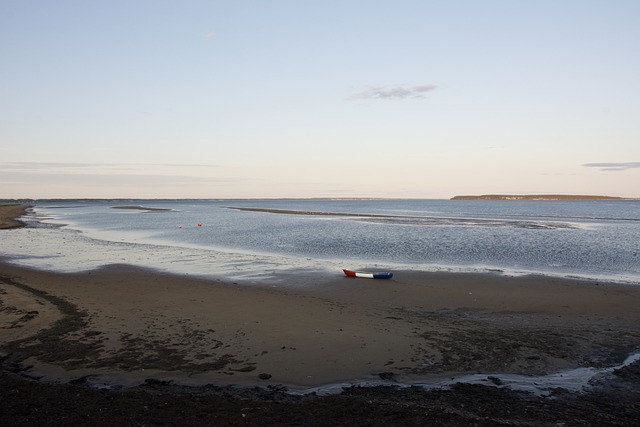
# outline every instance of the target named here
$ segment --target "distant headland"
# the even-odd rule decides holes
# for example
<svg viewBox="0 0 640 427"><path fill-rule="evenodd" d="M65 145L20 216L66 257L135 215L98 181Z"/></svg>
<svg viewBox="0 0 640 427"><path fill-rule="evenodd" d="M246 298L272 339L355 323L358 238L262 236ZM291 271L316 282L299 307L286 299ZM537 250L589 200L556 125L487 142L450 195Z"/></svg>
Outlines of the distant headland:
<svg viewBox="0 0 640 427"><path fill-rule="evenodd" d="M618 200L640 200L640 198L627 198L610 196L588 195L459 195L451 198L451 200L547 200L551 201L556 200L607 200L611 201Z"/></svg>

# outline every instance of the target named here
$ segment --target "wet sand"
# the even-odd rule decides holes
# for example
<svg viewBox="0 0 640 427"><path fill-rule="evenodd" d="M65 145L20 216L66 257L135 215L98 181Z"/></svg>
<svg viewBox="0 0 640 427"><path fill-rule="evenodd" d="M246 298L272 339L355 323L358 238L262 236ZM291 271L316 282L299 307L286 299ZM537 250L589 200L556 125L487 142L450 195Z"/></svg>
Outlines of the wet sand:
<svg viewBox="0 0 640 427"><path fill-rule="evenodd" d="M346 278L337 271L335 277L285 277L290 282L303 281L304 287L251 286L159 273L122 264L71 275L38 271L0 262L0 388L9 398L0 403L0 410L16 425L38 423L62 424L71 417L130 424L122 408L130 408L138 423L152 420L197 425L204 421L242 424L248 418L255 424L295 422L319 426L333 419L332 424L368 425L385 423L467 425L516 424L532 419L571 424L579 416L584 425L600 425L613 421L620 425L631 425L640 415L640 363L625 369L614 379L582 395L555 389L553 400L497 388L500 374L544 375L580 367L614 367L640 348L640 287L533 276L513 278L496 273L479 275L397 272L391 281ZM393 385L431 382L471 373L487 373L487 386L462 385L445 390L397 389ZM333 384L383 384L387 387L348 388L338 396L294 396L281 391L298 392ZM100 413L81 415L82 407L72 411L62 402L71 396L100 406ZM186 422L183 404L200 417ZM156 408L158 413L137 412L141 406ZM91 390L106 385L118 389L111 392ZM196 408L183 399L203 399ZM506 409L524 405L524 412L512 413ZM33 406L42 408L42 419L33 413Z"/></svg>
<svg viewBox="0 0 640 427"><path fill-rule="evenodd" d="M398 272L392 281L346 278L337 273L333 281L319 280L317 286L307 285L300 289L239 285L166 274L119 264L84 273L66 274L37 271L0 263L2 304L0 338L5 343L23 340L2 348L9 363L33 366L22 373L61 382L91 374L92 382L137 385L149 378L187 384L285 385L295 390L337 383L355 383L382 379L404 383L425 382L466 373L511 373L541 375L583 366L614 366L640 347L640 288L537 277L510 278L494 274L481 275L441 274ZM48 343L38 333L55 322L72 325Z"/></svg>

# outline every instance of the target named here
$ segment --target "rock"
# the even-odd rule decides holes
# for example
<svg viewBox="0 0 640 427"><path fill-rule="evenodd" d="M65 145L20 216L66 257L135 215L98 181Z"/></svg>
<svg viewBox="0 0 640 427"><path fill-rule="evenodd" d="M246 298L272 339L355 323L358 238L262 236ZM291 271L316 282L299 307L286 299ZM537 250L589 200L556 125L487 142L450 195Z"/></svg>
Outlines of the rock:
<svg viewBox="0 0 640 427"><path fill-rule="evenodd" d="M250 372L256 369L256 368L257 367L248 365L237 369L230 369L231 371L240 372Z"/></svg>
<svg viewBox="0 0 640 427"><path fill-rule="evenodd" d="M395 374L392 372L381 372L383 373L379 373L378 375L382 380L395 381Z"/></svg>
<svg viewBox="0 0 640 427"><path fill-rule="evenodd" d="M494 376L489 376L486 378L494 384L497 385L503 385L503 381L499 378Z"/></svg>

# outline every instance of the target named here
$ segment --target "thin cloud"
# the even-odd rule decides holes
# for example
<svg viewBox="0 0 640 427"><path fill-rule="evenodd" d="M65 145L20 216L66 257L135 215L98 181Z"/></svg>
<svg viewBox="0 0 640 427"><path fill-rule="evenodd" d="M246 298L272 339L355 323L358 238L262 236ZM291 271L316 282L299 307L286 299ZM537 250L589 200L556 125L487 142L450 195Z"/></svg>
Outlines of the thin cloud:
<svg viewBox="0 0 640 427"><path fill-rule="evenodd" d="M215 37L215 33L213 32L207 32L203 34L202 38L203 42L207 43L211 42L214 38Z"/></svg>
<svg viewBox="0 0 640 427"><path fill-rule="evenodd" d="M169 188L183 188L187 189L217 187L226 188L251 181L251 179L220 175L218 166L201 164L177 164L109 163L88 163L40 162L0 162L0 188L5 190L9 188L36 187L45 183L47 188L75 187L83 191L88 191L93 188L108 188L128 190L134 188L156 189Z"/></svg>
<svg viewBox="0 0 640 427"><path fill-rule="evenodd" d="M83 168L105 166L105 164L99 163L74 163L52 162L0 162L0 166L4 170L42 170L66 168L70 169L77 168Z"/></svg>
<svg viewBox="0 0 640 427"><path fill-rule="evenodd" d="M588 167L598 168L602 171L622 171L630 169L636 169L640 168L640 162L623 162L619 163L590 163L582 165Z"/></svg>
<svg viewBox="0 0 640 427"><path fill-rule="evenodd" d="M140 169L152 167L187 168L215 168L219 165L207 164L173 164L169 163L165 164L161 163L84 163L78 162L74 163L56 162L0 162L0 167L4 170L15 170L19 171L23 170L48 172L54 170L67 170L96 169Z"/></svg>
<svg viewBox="0 0 640 427"><path fill-rule="evenodd" d="M122 188L135 187L155 188L160 187L193 187L205 185L210 186L227 186L249 181L248 179L231 177L218 177L160 174L126 174L120 173L114 174L86 173L80 174L68 172L64 173L36 173L22 172L0 171L0 185L12 186L19 185L35 185L43 182L43 177L46 177L47 186L106 187L118 187ZM83 177L79 185L79 176Z"/></svg>
<svg viewBox="0 0 640 427"><path fill-rule="evenodd" d="M437 86L430 84L411 85L410 86L404 85L389 86L385 87L381 86L370 86L364 89L350 95L345 99L350 100L383 99L408 99L423 98L426 93L435 90Z"/></svg>

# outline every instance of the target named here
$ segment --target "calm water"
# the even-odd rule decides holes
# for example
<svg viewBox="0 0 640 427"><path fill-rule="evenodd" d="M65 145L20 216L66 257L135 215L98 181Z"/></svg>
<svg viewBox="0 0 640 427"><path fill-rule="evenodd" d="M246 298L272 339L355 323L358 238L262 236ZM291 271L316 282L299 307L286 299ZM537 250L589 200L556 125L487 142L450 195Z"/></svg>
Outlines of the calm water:
<svg viewBox="0 0 640 427"><path fill-rule="evenodd" d="M433 271L473 271L500 270L508 274L538 273L628 282L640 284L640 201L467 201L431 200L246 200L242 201L205 201L63 202L38 204L27 228L2 233L1 253L19 264L64 271L78 271L112 263L128 263L171 271L239 280L273 279L282 273L300 269L334 273L342 268L411 269ZM292 215L228 209L234 207L359 214L358 216ZM113 209L120 204L169 209L165 211L148 211Z"/></svg>

